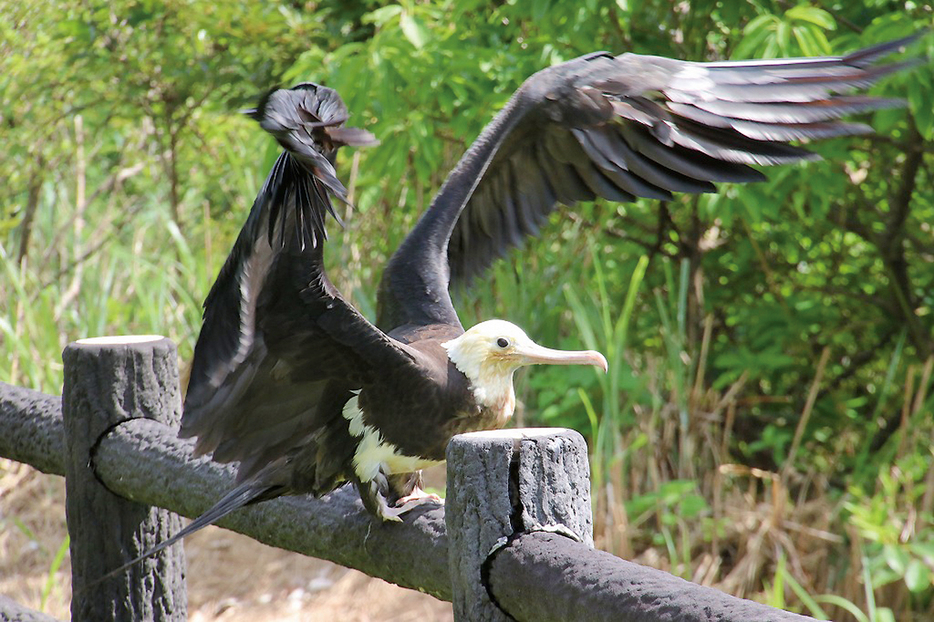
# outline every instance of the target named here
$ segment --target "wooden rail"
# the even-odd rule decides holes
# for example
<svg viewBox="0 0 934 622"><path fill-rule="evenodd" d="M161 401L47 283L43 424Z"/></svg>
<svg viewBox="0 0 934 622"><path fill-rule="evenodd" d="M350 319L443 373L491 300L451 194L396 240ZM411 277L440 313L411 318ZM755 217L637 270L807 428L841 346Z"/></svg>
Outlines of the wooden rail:
<svg viewBox="0 0 934 622"><path fill-rule="evenodd" d="M811 619L724 594L593 549L586 445L582 437L569 429L538 429L469 434L456 437L448 447L448 488L446 509L430 505L409 512L402 524L384 524L368 515L351 487L342 488L318 500L302 497L282 498L237 511L218 524L274 546L339 563L408 588L416 589L453 602L457 621L492 620L736 621L787 622ZM104 583L96 583L105 568L116 567L150 545L156 531L164 538L178 528L175 517L156 508L191 517L199 515L232 485L233 468L191 456L191 443L177 439L174 424L180 409L174 344L160 338L126 343L94 341L69 345L64 354L66 373L64 419L61 399L0 382L0 456L31 464L46 473L65 474L73 573L72 620L185 620L184 563L180 547ZM0 619L31 619L16 605L0 598Z"/></svg>

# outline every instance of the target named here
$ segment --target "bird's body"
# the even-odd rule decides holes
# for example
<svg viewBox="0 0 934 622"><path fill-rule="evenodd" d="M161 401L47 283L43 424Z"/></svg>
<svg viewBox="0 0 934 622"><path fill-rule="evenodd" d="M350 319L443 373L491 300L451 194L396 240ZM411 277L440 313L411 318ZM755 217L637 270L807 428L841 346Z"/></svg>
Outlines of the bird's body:
<svg viewBox="0 0 934 622"><path fill-rule="evenodd" d="M749 165L772 165L812 158L813 154L787 141L866 133L868 126L835 121L844 115L899 105L900 101L838 94L864 87L906 64L874 65L875 60L905 44L908 39L833 58L715 63L694 63L636 55L591 54L541 71L527 80L461 159L425 213L390 260L380 282L375 326L347 303L326 276L323 261L325 222L333 196L343 201L346 194L331 165L338 146L372 144L368 132L341 127L348 114L335 91L310 84L271 93L251 115L285 148L254 204L250 216L205 303L204 324L196 346L180 435L198 438L196 450L223 462L239 461L238 487L184 532L190 532L245 504L284 494L323 494L346 481L354 481L368 510L386 520L397 520L408 496L417 495L418 469L444 459L446 442L456 433L504 426L514 411L513 371L533 363L586 364L606 368L606 360L596 352L558 352L539 347L514 325L497 320L482 323L464 332L447 291L452 281L466 282L527 236L536 234L556 204L603 198L626 202L638 197L669 199L673 192L713 192L715 181L750 182L764 177Z"/></svg>

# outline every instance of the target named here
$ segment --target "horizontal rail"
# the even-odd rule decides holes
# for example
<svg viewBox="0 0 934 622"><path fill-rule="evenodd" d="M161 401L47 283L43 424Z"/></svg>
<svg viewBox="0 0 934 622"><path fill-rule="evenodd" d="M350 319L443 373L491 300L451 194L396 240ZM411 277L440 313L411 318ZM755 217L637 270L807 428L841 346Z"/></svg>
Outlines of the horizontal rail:
<svg viewBox="0 0 934 622"><path fill-rule="evenodd" d="M682 622L737 621L773 622L805 622L813 619L726 594L718 590L692 583L662 571L630 562L557 534L542 532L530 532L518 536L508 545L494 552L489 564L488 589L498 605L514 619L547 622L563 622L569 620L586 620L594 622L651 622L666 620Z"/></svg>
<svg viewBox="0 0 934 622"><path fill-rule="evenodd" d="M30 609L20 605L6 596L0 595L0 621L5 622L60 622L58 619L44 613Z"/></svg>
<svg viewBox="0 0 934 622"><path fill-rule="evenodd" d="M551 533L533 531L513 535L505 546L496 548L489 560L486 586L494 602L515 620L568 621L582 620L718 622L798 622L811 619L725 594L590 548L587 544ZM410 511L403 523L384 524L366 513L355 490L346 486L318 500L307 497L282 498L245 508L219 521L219 525L273 546L331 561L444 600L453 599L444 509L428 505ZM143 504L165 508L188 517L198 516L232 485L235 469L204 457L192 458L192 442L178 439L174 430L150 419L130 419L116 426L100 439L93 457L97 475L112 492ZM60 398L0 382L0 456L30 464L46 473L63 474L64 437Z"/></svg>
<svg viewBox="0 0 934 622"><path fill-rule="evenodd" d="M218 525L249 536L268 545L331 561L409 588L420 590L444 600L452 600L443 509L431 505L411 510L404 523L383 523L366 512L353 487L344 487L320 499L305 497L285 497L242 509L219 521ZM205 511L227 490L233 486L234 468L214 462L207 457L191 458L193 442L178 439L174 430L151 420L135 419L118 426L100 442L95 455L95 468L102 482L114 493L140 503L166 508L192 518Z"/></svg>
<svg viewBox="0 0 934 622"><path fill-rule="evenodd" d="M37 391L0 382L0 456L28 464L45 473L65 476L65 453L64 430L60 397L47 395Z"/></svg>
<svg viewBox="0 0 934 622"><path fill-rule="evenodd" d="M268 545L327 560L448 601L452 598L443 510L432 505L412 510L403 523L384 524L366 513L355 490L347 486L323 498L297 497L282 498L245 508L219 521L218 525L243 534ZM234 469L205 457L192 458L192 442L178 439L174 430L151 420L132 419L117 426L101 439L94 456L97 476L114 493L143 504L166 508L190 518L202 514L233 484ZM0 456L31 464L46 473L64 474L64 431L59 398L0 382Z"/></svg>

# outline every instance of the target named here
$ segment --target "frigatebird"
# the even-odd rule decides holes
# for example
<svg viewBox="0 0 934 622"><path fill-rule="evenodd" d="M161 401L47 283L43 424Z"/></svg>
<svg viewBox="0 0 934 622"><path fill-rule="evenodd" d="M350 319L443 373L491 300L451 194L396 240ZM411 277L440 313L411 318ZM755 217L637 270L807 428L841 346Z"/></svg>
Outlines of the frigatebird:
<svg viewBox="0 0 934 622"><path fill-rule="evenodd" d="M349 304L326 276L323 260L327 215L337 218L332 200L347 201L347 192L333 169L338 147L375 144L370 132L344 127L349 113L335 90L308 83L270 93L249 114L284 147L207 299L184 408L181 437L197 437L196 452L223 462L239 461L238 484L225 498L181 533L179 538L242 506L286 494L323 494L348 481L356 486L368 511L392 522L421 498L419 469L443 460L447 442L456 433L505 426L516 407L512 379L517 368L535 363L592 365L607 370L605 357L595 351L565 352L539 347L519 327L502 320L485 321L465 331L452 304L448 287L476 276L507 250L537 232L558 202L569 206L598 197L619 201L715 191L714 182L755 182L765 177L749 165L773 165L818 158L812 152L788 143L871 132L867 125L838 121L844 116L903 104L900 100L849 94L913 62L875 63L910 41L910 37L836 57L698 63L632 54L593 53L537 72L518 89L457 164L424 214L388 262L378 288L378 316L374 325Z"/></svg>

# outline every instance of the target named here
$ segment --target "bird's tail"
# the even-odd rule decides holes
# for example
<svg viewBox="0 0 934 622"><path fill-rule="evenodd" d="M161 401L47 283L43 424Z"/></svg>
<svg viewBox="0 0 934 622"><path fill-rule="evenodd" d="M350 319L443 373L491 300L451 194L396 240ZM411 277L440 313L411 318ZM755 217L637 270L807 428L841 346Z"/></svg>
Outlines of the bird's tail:
<svg viewBox="0 0 934 622"><path fill-rule="evenodd" d="M282 486L273 486L263 482L252 479L244 482L237 486L228 493L213 506L172 537L151 548L132 560L109 572L85 587L90 587L123 572L129 568L175 544L184 538L214 523L239 508L261 501L281 496Z"/></svg>

